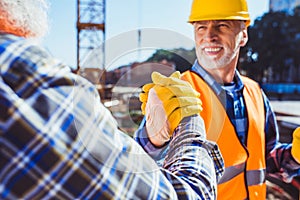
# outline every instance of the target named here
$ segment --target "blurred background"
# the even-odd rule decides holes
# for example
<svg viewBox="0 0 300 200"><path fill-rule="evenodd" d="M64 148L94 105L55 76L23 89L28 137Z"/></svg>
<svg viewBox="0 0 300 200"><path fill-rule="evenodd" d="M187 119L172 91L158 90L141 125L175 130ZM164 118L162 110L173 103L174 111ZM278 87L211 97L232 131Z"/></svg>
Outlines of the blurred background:
<svg viewBox="0 0 300 200"><path fill-rule="evenodd" d="M192 0L153 0L149 1L143 0L76 0L52 0L50 11L51 29L43 43L54 56L64 61L74 72L86 78L96 86L101 96L101 100L119 122L121 129L131 136L137 128L142 118L138 96L141 90L141 86L150 81L150 74L155 70L167 75L178 69L181 73L191 67L196 57L194 50L193 33L192 26L187 21ZM248 5L251 18L251 24L249 28L249 42L241 51L238 68L241 73L257 81L269 98L276 113L280 131L280 141L289 142L292 138L292 132L300 123L300 0L249 0ZM300 178L296 177L291 183L285 183L278 175L268 177L268 199L299 199Z"/></svg>

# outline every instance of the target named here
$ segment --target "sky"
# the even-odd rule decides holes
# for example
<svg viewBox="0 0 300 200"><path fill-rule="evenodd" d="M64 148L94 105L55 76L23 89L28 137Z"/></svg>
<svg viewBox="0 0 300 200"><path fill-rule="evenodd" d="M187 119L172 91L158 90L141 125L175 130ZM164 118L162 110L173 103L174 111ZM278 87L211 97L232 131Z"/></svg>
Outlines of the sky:
<svg viewBox="0 0 300 200"><path fill-rule="evenodd" d="M106 3L105 43L106 47L105 57L105 65L112 68L127 64L134 61L142 61L150 56L154 51L154 49L161 48L171 49L180 47L188 49L193 48L193 32L192 27L187 21L189 14L192 0L107 0ZM43 45L56 57L72 67L76 69L77 35L76 23L77 19L77 1L73 0L50 0L50 30L43 41ZM268 12L269 0L248 0L248 6L252 23L257 18ZM139 46L137 40L137 29L142 29L141 45ZM141 51L136 51L140 47Z"/></svg>

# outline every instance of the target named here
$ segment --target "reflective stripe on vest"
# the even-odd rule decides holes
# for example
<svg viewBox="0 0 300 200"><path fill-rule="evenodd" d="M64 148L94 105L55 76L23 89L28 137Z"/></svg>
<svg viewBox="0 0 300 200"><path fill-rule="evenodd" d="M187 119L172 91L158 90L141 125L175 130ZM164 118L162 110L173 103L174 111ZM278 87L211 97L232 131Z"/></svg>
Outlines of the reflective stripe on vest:
<svg viewBox="0 0 300 200"><path fill-rule="evenodd" d="M234 128L226 113L226 111L216 95L206 83L195 72L187 71L183 73L182 79L187 80L201 95L200 97L202 102L203 110L200 114L203 117L207 134L207 138L217 142L223 156L225 164L225 172L223 176L219 181L218 186L218 199L241 199L254 198L265 199L266 194L265 179L265 138L264 127L265 123L264 114L264 106L261 91L257 83L245 77L241 77L245 86L243 90L244 97L247 108L248 119L249 125L247 138L247 149L240 142L237 136Z"/></svg>
<svg viewBox="0 0 300 200"><path fill-rule="evenodd" d="M232 179L238 175L244 172L245 166L246 166L245 163L240 164L235 166L232 166L225 168L225 170L224 174L218 182L220 184L224 183L231 180Z"/></svg>
<svg viewBox="0 0 300 200"><path fill-rule="evenodd" d="M247 180L247 185L249 186L262 184L265 182L266 178L266 170L251 170L246 172ZM246 166L245 163L243 163L236 166L233 166L225 168L225 172L221 179L220 179L218 183L221 184L231 180L231 179L244 172L245 166Z"/></svg>
<svg viewBox="0 0 300 200"><path fill-rule="evenodd" d="M246 175L247 177L247 185L250 186L263 184L266 180L266 170L264 169L260 170L255 170L247 171Z"/></svg>

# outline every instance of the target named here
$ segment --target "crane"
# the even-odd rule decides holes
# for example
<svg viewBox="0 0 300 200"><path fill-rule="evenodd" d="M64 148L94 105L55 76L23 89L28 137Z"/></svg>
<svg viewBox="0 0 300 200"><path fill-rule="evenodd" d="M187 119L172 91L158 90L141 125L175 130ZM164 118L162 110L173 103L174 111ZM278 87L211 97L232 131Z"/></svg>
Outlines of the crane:
<svg viewBox="0 0 300 200"><path fill-rule="evenodd" d="M105 7L105 0L77 0L77 21L76 25L77 29L77 67L76 71L78 72L81 68L84 68L84 60L89 56L92 51L94 56L101 57L100 62L97 62L97 66L92 66L99 69L104 71L105 67L105 20L106 16ZM104 83L105 81L104 73L102 73L100 83Z"/></svg>

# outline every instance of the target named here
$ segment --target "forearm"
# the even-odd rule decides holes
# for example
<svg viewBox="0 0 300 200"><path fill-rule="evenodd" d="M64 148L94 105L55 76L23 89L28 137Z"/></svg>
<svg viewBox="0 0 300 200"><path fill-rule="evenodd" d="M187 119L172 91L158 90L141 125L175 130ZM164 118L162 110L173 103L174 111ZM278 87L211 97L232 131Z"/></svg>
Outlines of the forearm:
<svg viewBox="0 0 300 200"><path fill-rule="evenodd" d="M205 135L202 134L205 132L190 131L186 130L188 125L184 125L181 130L179 127L174 137L164 168L159 169L148 155L145 154L141 147L128 137L119 132L113 132L106 137L99 137L97 144L105 145L114 151L107 151L108 155L103 155L104 157L108 156L105 160L101 159L104 163L103 170L107 169L111 172L116 170L119 171L109 178L113 189L115 187L120 188L120 183L123 184L122 180L134 180L123 186L122 193L127 194L125 198L139 198L143 199L147 198L154 199L215 199L216 191L216 177L214 169L213 159L210 155L219 155L214 145L210 145L210 143L203 142ZM92 155L94 157L99 159L98 155ZM109 140L103 141L104 138ZM198 130L197 126L193 126ZM101 154L105 153L102 150ZM109 162L115 160L113 163ZM117 160L117 165L115 165Z"/></svg>
<svg viewBox="0 0 300 200"><path fill-rule="evenodd" d="M284 144L278 143L274 149L267 156L267 172L270 173L274 173L281 174L282 178L287 182L290 182L293 177L298 176L300 175L300 167L299 163L296 162L291 154L291 144Z"/></svg>
<svg viewBox="0 0 300 200"><path fill-rule="evenodd" d="M276 118L269 101L265 95L263 94L266 113L266 123L265 127L266 143L266 151L267 173L280 173L287 181L291 181L292 177L299 175L299 171L300 167L299 163L296 162L291 154L291 144L285 143L279 143L279 132L277 123Z"/></svg>
<svg viewBox="0 0 300 200"><path fill-rule="evenodd" d="M164 172L166 176L171 182L173 186L178 185L174 188L193 188L193 192L189 193L199 195L205 199L214 199L216 194L216 186L217 180L223 172L224 165L218 146L214 143L207 141L205 133L204 124L202 120L199 116L193 115L195 116L184 118L177 128L176 128L173 136L168 144L168 151L164 158ZM144 139L136 138L136 140L143 144L144 149L152 153L164 148L156 148L147 138L145 128L143 129L144 122L142 122L139 131L136 133L136 137L141 137ZM144 132L140 131L144 129ZM183 193L182 195L187 195Z"/></svg>
<svg viewBox="0 0 300 200"><path fill-rule="evenodd" d="M94 130L89 132L91 140L87 140L87 144L83 141L85 148L89 153L88 159L93 161L93 158L98 161L94 164L98 165L99 172L95 171L91 178L101 177L101 185L107 185L112 192L111 198L116 198L133 199L137 198L144 199L176 199L177 196L180 199L198 199L211 194L204 189L210 188L204 185L207 180L211 181L210 185L215 183L214 179L210 180L213 176L208 176L200 170L203 164L199 160L201 155L194 155L187 152L182 152L196 160L195 164L183 161L183 165L194 165L193 169L197 170L195 175L190 173L189 169L179 169L175 170L177 166L168 167L164 169L158 167L155 163L144 151L138 144L125 134L120 132L111 121L111 115L106 111L94 116L100 116L95 120L90 121L94 123L90 123L96 127L84 126L90 130ZM175 145L173 151L180 152L181 146ZM98 189L95 188L99 194L104 192L104 188L99 188L95 185ZM192 183L194 177L199 178L196 185ZM100 106L97 110L103 111L104 107ZM177 155L184 158L186 155ZM201 161L209 163L212 161ZM176 161L180 161L179 156ZM200 150L196 153L201 154Z"/></svg>
<svg viewBox="0 0 300 200"><path fill-rule="evenodd" d="M224 164L218 146L214 143L207 141L206 139L203 121L199 116L192 116L184 119L176 130L171 141L170 141L168 153L165 158L164 167L177 176L183 179L200 195L205 194L204 198L215 199L217 184L217 180L222 176Z"/></svg>

